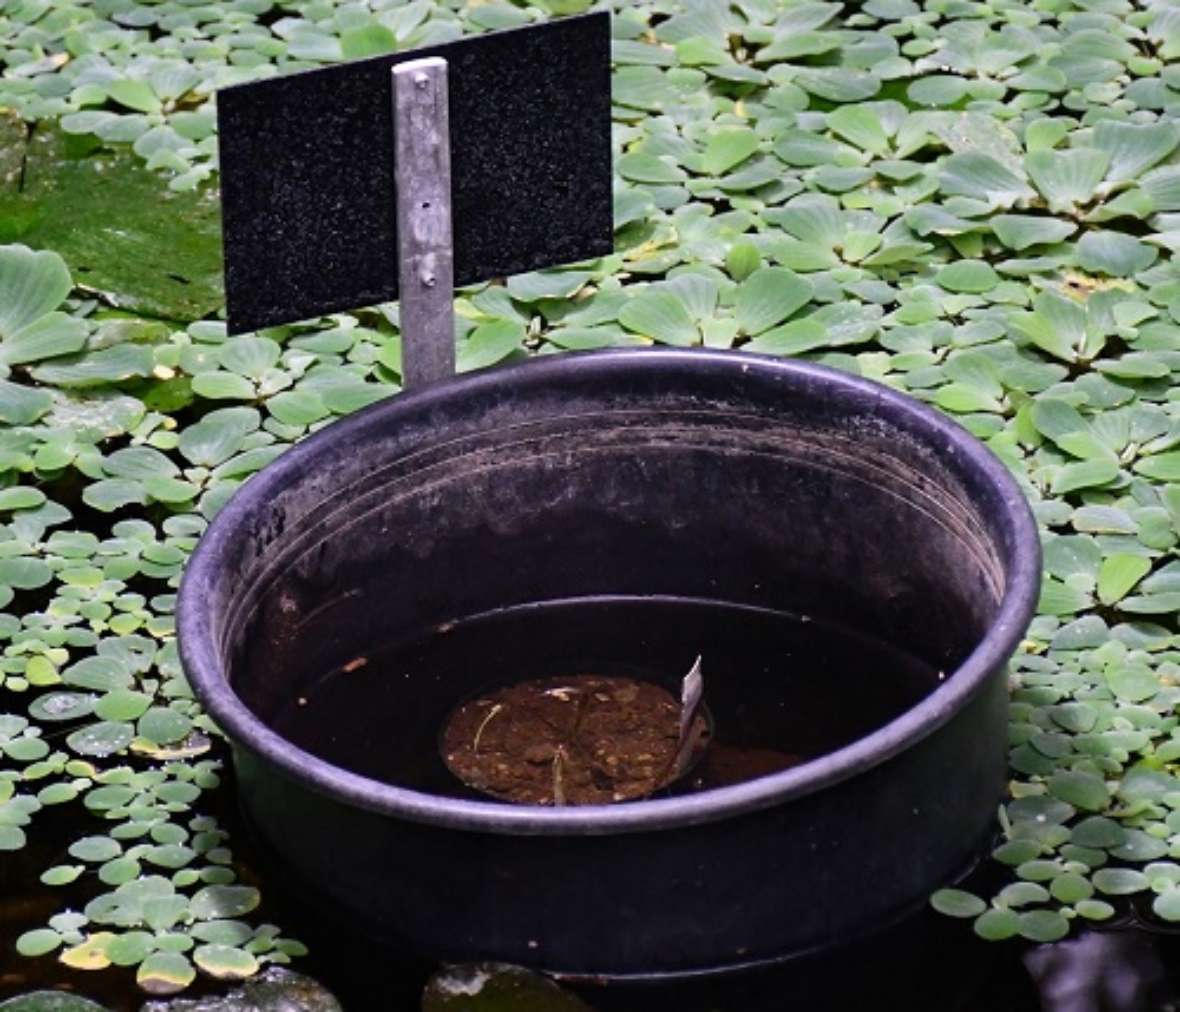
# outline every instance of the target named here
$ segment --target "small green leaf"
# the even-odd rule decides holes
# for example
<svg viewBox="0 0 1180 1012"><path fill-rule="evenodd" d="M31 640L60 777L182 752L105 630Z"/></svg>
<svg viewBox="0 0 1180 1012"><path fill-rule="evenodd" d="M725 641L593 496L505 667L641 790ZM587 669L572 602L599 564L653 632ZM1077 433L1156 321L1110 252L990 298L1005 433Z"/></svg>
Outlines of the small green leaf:
<svg viewBox="0 0 1180 1012"><path fill-rule="evenodd" d="M811 283L788 269L767 267L755 271L739 286L735 303L735 311L742 332L752 337L762 333L785 320L809 301L813 290Z"/></svg>
<svg viewBox="0 0 1180 1012"><path fill-rule="evenodd" d="M21 828L0 823L0 852L18 850L24 847L26 843L26 836Z"/></svg>
<svg viewBox="0 0 1180 1012"><path fill-rule="evenodd" d="M1148 890L1149 882L1147 878L1142 872L1129 868L1101 868L1094 872L1092 876L1093 885L1101 892L1108 895L1129 895Z"/></svg>
<svg viewBox="0 0 1180 1012"><path fill-rule="evenodd" d="M173 994L186 988L196 978L196 971L186 956L180 952L158 951L152 953L141 963L136 976L136 980L140 988L152 995L164 995Z"/></svg>
<svg viewBox="0 0 1180 1012"><path fill-rule="evenodd" d="M1053 910L1033 910L1019 914L1019 932L1021 936L1034 942L1045 943L1059 940L1069 933L1069 923L1060 912Z"/></svg>
<svg viewBox="0 0 1180 1012"><path fill-rule="evenodd" d="M1147 268L1156 260L1158 252L1154 247L1123 232L1090 230L1077 243L1076 252L1079 265L1087 271L1099 272L1118 278L1129 277Z"/></svg>
<svg viewBox="0 0 1180 1012"><path fill-rule="evenodd" d="M1173 887L1155 897L1152 904L1152 909L1155 914L1162 919L1169 922L1180 922L1180 888Z"/></svg>
<svg viewBox="0 0 1180 1012"><path fill-rule="evenodd" d="M1064 904L1074 904L1088 899L1093 895L1094 887L1088 879L1082 875L1072 872L1066 872L1056 877L1051 881L1049 889L1053 898Z"/></svg>
<svg viewBox="0 0 1180 1012"><path fill-rule="evenodd" d="M1000 281L999 276L989 263L979 260L959 260L942 268L936 277L937 283L946 290L954 292L981 293L992 290Z"/></svg>
<svg viewBox="0 0 1180 1012"><path fill-rule="evenodd" d="M225 945L209 944L198 946L193 953L193 959L199 968L217 979L241 979L250 976L256 972L259 966L257 959L246 950Z"/></svg>
<svg viewBox="0 0 1180 1012"><path fill-rule="evenodd" d="M341 49L344 60L354 60L394 52L397 48L397 38L391 30L380 24L373 23L344 31L341 35Z"/></svg>
<svg viewBox="0 0 1180 1012"><path fill-rule="evenodd" d="M21 330L57 308L69 292L72 286L69 270L61 256L51 251L36 252L22 245L0 246L0 339L10 339Z"/></svg>
<svg viewBox="0 0 1180 1012"><path fill-rule="evenodd" d="M469 337L459 347L457 353L457 369L462 372L489 367L504 360L522 349L525 333L523 325L513 320L497 319L477 326Z"/></svg>
<svg viewBox="0 0 1180 1012"><path fill-rule="evenodd" d="M27 957L36 957L44 955L56 949L61 943L62 939L58 932L47 928L29 930L18 937L15 946L18 953Z"/></svg>
<svg viewBox="0 0 1180 1012"><path fill-rule="evenodd" d="M1044 149L1033 151L1026 156L1024 164L1029 175L1042 194L1048 200L1050 209L1055 212L1072 212L1076 205L1090 201L1106 172L1110 160L1109 153L1093 148L1078 147L1064 150Z"/></svg>
<svg viewBox="0 0 1180 1012"><path fill-rule="evenodd" d="M254 910L261 900L258 891L252 887L232 885L212 885L201 889L193 898L190 904L190 909L193 917L199 920L217 920L235 918Z"/></svg>
<svg viewBox="0 0 1180 1012"><path fill-rule="evenodd" d="M1088 899L1079 902L1075 905L1075 909L1079 915L1087 920L1102 921L1110 919L1116 912L1115 908L1110 904L1100 900Z"/></svg>
<svg viewBox="0 0 1180 1012"><path fill-rule="evenodd" d="M74 751L84 755L104 757L122 750L131 742L134 732L131 724L122 722L102 721L77 730L67 737L66 744Z"/></svg>
<svg viewBox="0 0 1180 1012"><path fill-rule="evenodd" d="M961 918L975 918L987 908L983 900L971 893L958 889L948 888L939 890L932 895L930 902L934 909L945 915Z"/></svg>
<svg viewBox="0 0 1180 1012"><path fill-rule="evenodd" d="M1076 231L1077 227L1075 223L1054 218L1030 215L1005 215L994 216L989 223L1000 242L1011 249L1022 251L1031 246L1043 244L1053 244L1063 241Z"/></svg>
<svg viewBox="0 0 1180 1012"><path fill-rule="evenodd" d="M653 287L644 290L626 302L618 316L619 322L628 329L662 343L685 346L699 343L700 337L696 324L680 297L671 290Z"/></svg>
<svg viewBox="0 0 1180 1012"><path fill-rule="evenodd" d="M69 884L75 881L85 870L85 865L58 865L49 868L40 875L40 880L43 884L55 887Z"/></svg>
<svg viewBox="0 0 1180 1012"><path fill-rule="evenodd" d="M730 276L734 280L739 282L743 281L762 266L762 259L757 247L748 242L737 242L730 249L726 257L726 269Z"/></svg>
<svg viewBox="0 0 1180 1012"><path fill-rule="evenodd" d="M154 93L149 85L141 81L126 79L117 79L106 85L106 91L110 98L119 104L139 112L152 113L159 111L161 107L160 99Z"/></svg>
<svg viewBox="0 0 1180 1012"><path fill-rule="evenodd" d="M1100 777L1082 771L1070 770L1054 774L1049 781L1049 791L1053 796L1078 808L1089 811L1102 811L1108 805L1110 798L1105 782Z"/></svg>
<svg viewBox="0 0 1180 1012"><path fill-rule="evenodd" d="M993 908L985 911L976 919L973 925L973 930L979 937L992 941L998 941L1014 937L1020 932L1021 922L1021 915L1014 911L1007 909Z"/></svg>
<svg viewBox="0 0 1180 1012"><path fill-rule="evenodd" d="M759 139L755 132L748 127L722 127L711 131L708 137L703 158L703 166L706 173L716 176L722 175L745 160L759 148Z"/></svg>
<svg viewBox="0 0 1180 1012"><path fill-rule="evenodd" d="M1142 556L1125 553L1116 553L1105 557L1099 572L1097 591L1099 599L1103 604L1111 605L1122 599L1151 570L1151 560Z"/></svg>

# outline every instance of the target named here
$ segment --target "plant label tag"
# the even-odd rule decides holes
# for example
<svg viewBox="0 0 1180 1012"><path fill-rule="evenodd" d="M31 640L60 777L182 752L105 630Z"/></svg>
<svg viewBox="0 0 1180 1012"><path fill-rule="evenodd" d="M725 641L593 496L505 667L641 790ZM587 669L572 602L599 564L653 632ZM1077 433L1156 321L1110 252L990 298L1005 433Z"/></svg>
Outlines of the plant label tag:
<svg viewBox="0 0 1180 1012"><path fill-rule="evenodd" d="M430 57L445 58L448 72L455 283L459 285L604 255L613 249L609 14L603 11L227 88L217 96L226 294L230 334L397 299L399 272L391 68L398 63Z"/></svg>
<svg viewBox="0 0 1180 1012"><path fill-rule="evenodd" d="M701 668L702 657L698 656L689 672L682 681L681 692L681 705L679 727L679 742L676 769L683 770L691 754L694 744L691 732L703 698L703 678Z"/></svg>

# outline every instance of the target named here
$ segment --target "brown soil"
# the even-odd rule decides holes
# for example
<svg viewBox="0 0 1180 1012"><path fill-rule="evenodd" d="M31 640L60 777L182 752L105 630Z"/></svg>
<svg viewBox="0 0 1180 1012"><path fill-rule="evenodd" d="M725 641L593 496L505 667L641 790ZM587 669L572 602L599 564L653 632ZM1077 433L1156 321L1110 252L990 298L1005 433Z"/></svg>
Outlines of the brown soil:
<svg viewBox="0 0 1180 1012"><path fill-rule="evenodd" d="M466 784L499 799L519 804L550 805L606 804L645 797L680 777L705 747L708 736L707 721L699 713L688 735L689 753L678 762L680 705L670 692L657 685L629 678L584 675L523 682L474 699L457 708L443 731L442 754L449 769Z"/></svg>

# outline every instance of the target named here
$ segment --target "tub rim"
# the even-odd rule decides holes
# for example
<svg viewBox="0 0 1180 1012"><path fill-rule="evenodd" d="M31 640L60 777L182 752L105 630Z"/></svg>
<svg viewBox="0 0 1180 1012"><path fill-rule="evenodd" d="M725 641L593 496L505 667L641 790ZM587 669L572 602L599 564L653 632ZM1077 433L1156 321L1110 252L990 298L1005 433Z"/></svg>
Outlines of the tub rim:
<svg viewBox="0 0 1180 1012"><path fill-rule="evenodd" d="M292 447L242 485L209 524L185 568L177 598L177 638L182 665L198 699L235 748L245 748L293 781L339 801L380 814L447 829L525 835L596 835L673 829L723 820L806 796L882 764L939 729L969 703L991 677L1000 677L1025 632L1039 594L1041 562L1039 536L1028 502L1007 467L971 433L947 416L882 384L816 364L728 350L689 349L615 349L553 356L467 374L380 401L329 425ZM1011 548L998 550L1005 572L1005 588L989 630L962 663L921 701L875 731L839 749L782 772L695 794L617 804L555 808L449 798L387 784L342 768L293 745L258 718L233 691L219 655L213 621L200 588L214 584L222 567L233 567L232 541L254 506L304 468L326 444L343 443L384 415L429 417L433 409L459 399L475 404L520 385L559 387L571 368L609 382L611 377L632 370L676 371L727 370L735 381L753 370L784 383L784 395L820 387L877 415L881 410L930 449L957 457L957 470L980 498L990 491L1003 505L999 528Z"/></svg>

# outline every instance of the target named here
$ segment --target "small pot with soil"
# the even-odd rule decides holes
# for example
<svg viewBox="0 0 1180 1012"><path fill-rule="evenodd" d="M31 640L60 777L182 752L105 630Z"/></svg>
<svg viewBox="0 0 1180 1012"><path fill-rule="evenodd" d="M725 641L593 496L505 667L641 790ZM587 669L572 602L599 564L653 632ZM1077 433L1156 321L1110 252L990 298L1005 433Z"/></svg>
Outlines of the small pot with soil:
<svg viewBox="0 0 1180 1012"><path fill-rule="evenodd" d="M648 350L562 356L446 381L379 403L310 437L246 484L211 524L186 570L178 607L181 654L195 690L233 744L244 811L261 843L316 901L372 931L440 959L509 961L577 975L689 974L781 958L860 934L901 915L973 861L988 837L1005 778L1006 662L1024 632L1037 596L1041 557L1026 500L1004 467L968 433L935 412L885 387L815 366L731 352ZM686 702L682 681L699 656L705 679L704 704Z"/></svg>

